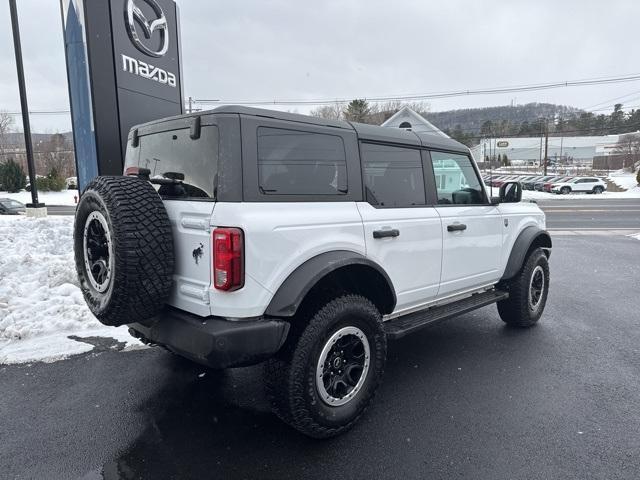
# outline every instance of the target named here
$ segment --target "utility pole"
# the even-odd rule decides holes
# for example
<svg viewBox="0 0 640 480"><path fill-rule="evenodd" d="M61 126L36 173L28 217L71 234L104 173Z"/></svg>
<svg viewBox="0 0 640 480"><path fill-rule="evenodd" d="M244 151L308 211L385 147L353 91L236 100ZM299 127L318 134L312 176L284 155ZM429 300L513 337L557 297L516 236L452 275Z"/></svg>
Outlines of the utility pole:
<svg viewBox="0 0 640 480"><path fill-rule="evenodd" d="M546 118L545 119L545 135L544 156L544 176L547 176L548 156L548 143L549 133L548 122Z"/></svg>
<svg viewBox="0 0 640 480"><path fill-rule="evenodd" d="M21 106L21 110L23 125L25 146L29 176L31 187L31 193L32 203L27 205L27 214L30 216L46 216L46 209L44 203L39 203L37 188L35 167L33 153L29 115L22 56L18 18L16 4L15 0L9 0L10 12L13 36L16 65Z"/></svg>
<svg viewBox="0 0 640 480"><path fill-rule="evenodd" d="M543 141L543 131L541 127L540 136L539 155L539 166L543 165L542 164L542 159Z"/></svg>

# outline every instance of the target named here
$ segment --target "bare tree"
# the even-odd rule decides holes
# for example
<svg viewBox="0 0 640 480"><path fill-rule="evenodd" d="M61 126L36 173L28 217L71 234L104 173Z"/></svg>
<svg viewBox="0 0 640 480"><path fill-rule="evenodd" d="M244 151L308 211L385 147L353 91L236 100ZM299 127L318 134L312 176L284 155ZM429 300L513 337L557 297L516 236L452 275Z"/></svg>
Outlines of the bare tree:
<svg viewBox="0 0 640 480"><path fill-rule="evenodd" d="M74 155L72 146L64 135L57 133L50 136L48 140L39 145L37 154L39 162L43 168L44 172L48 173L54 168L62 178L66 178L71 176L75 176Z"/></svg>
<svg viewBox="0 0 640 480"><path fill-rule="evenodd" d="M615 154L624 155L623 160L623 168L629 168L632 173L635 171L635 166L640 160L640 133L632 133L626 134L620 136L614 150Z"/></svg>
<svg viewBox="0 0 640 480"><path fill-rule="evenodd" d="M5 111L0 111L0 153L4 153L5 149L8 147L8 133L11 132L14 121L13 116Z"/></svg>
<svg viewBox="0 0 640 480"><path fill-rule="evenodd" d="M405 106L410 108L420 114L428 113L430 108L429 103L421 102L405 102L398 100L393 100L385 102L368 102L364 100L366 104L366 112L357 112L358 121L376 125L380 125ZM331 104L318 107L310 112L311 115L323 118L338 120L348 118L345 112L353 102L349 104L342 102L336 102Z"/></svg>
<svg viewBox="0 0 640 480"><path fill-rule="evenodd" d="M322 118L337 120L340 120L344 118L343 113L344 107L345 109L345 104L341 102L336 102L331 104L321 106L311 111L310 115Z"/></svg>

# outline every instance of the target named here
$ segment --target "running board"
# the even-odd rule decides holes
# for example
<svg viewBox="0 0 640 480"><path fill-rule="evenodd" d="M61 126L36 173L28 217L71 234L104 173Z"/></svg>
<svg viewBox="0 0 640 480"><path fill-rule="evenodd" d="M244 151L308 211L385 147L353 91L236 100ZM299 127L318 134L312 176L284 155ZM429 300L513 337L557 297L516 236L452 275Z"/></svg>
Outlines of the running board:
<svg viewBox="0 0 640 480"><path fill-rule="evenodd" d="M471 311L508 298L509 296L508 292L497 290L491 290L486 292L474 294L472 296L444 305L432 307L399 317L388 321L383 324L388 338L393 339L397 339L414 332L428 325L466 313Z"/></svg>

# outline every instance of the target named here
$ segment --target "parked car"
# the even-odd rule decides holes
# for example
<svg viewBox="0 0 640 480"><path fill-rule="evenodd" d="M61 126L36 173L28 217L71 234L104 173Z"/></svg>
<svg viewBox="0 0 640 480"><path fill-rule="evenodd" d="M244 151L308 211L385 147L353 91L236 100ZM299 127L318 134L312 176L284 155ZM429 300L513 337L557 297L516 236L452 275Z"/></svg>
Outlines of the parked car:
<svg viewBox="0 0 640 480"><path fill-rule="evenodd" d="M511 175L505 175L493 179L492 183L491 181L491 186L496 187L500 187L505 183L514 179Z"/></svg>
<svg viewBox="0 0 640 480"><path fill-rule="evenodd" d="M561 176L555 176L547 180L540 180L535 182L534 185L534 190L537 191L543 191L544 184L548 182L560 181L563 177Z"/></svg>
<svg viewBox="0 0 640 480"><path fill-rule="evenodd" d="M534 185L536 181L540 180L543 177L538 175L530 178L522 182L523 190L532 190Z"/></svg>
<svg viewBox="0 0 640 480"><path fill-rule="evenodd" d="M229 106L210 111L164 119L134 127L128 139L124 176L100 176L87 186L77 208L74 229L75 262L82 292L92 313L107 326L129 325L131 335L151 345L160 345L191 360L219 369L265 362L268 398L274 411L281 419L308 436L322 438L340 434L354 425L365 411L381 381L386 359L387 340L402 337L440 320L497 302L500 319L514 327L530 327L540 319L548 296L551 238L545 230L545 216L535 203L521 202L521 184L507 181L496 197L488 197L468 148L454 140L428 134L259 109ZM147 167L151 158L161 158L154 176Z"/></svg>
<svg viewBox="0 0 640 480"><path fill-rule="evenodd" d="M572 176L567 176L563 177L559 177L558 179L551 181L545 182L543 186L543 191L550 193L551 193L551 189L554 183L561 183L568 182L574 178L576 178Z"/></svg>
<svg viewBox="0 0 640 480"><path fill-rule="evenodd" d="M77 184L78 184L77 179L77 177L70 177L66 179L66 187L68 190L71 189L77 190L78 189Z"/></svg>
<svg viewBox="0 0 640 480"><path fill-rule="evenodd" d="M536 176L527 175L523 175L523 176L518 177L517 181L518 181L521 183L523 183L530 180L534 178L536 178Z"/></svg>
<svg viewBox="0 0 640 480"><path fill-rule="evenodd" d="M607 187L606 183L602 179L594 177L578 177L566 182L557 182L552 185L551 190L553 193L562 194L568 194L576 192L600 194L606 191Z"/></svg>
<svg viewBox="0 0 640 480"><path fill-rule="evenodd" d="M13 199L7 198L0 198L0 215L17 215L25 213L26 209L25 210L25 205L20 202Z"/></svg>

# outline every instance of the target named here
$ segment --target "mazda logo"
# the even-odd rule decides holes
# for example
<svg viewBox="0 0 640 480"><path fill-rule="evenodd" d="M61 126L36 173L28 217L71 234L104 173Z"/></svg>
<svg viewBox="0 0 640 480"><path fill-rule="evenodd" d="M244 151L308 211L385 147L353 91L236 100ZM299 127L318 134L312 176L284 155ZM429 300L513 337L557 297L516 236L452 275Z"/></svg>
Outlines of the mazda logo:
<svg viewBox="0 0 640 480"><path fill-rule="evenodd" d="M163 11L159 4L154 0L142 0L152 8L157 18L149 21L134 0L127 0L125 11L125 22L129 36L132 42L139 50L147 55L154 57L161 57L165 55L168 49L169 44L168 25L167 20ZM161 37L161 45L159 50L155 50L146 45L138 33L138 29L142 30L144 38L149 41L154 31L159 30Z"/></svg>

